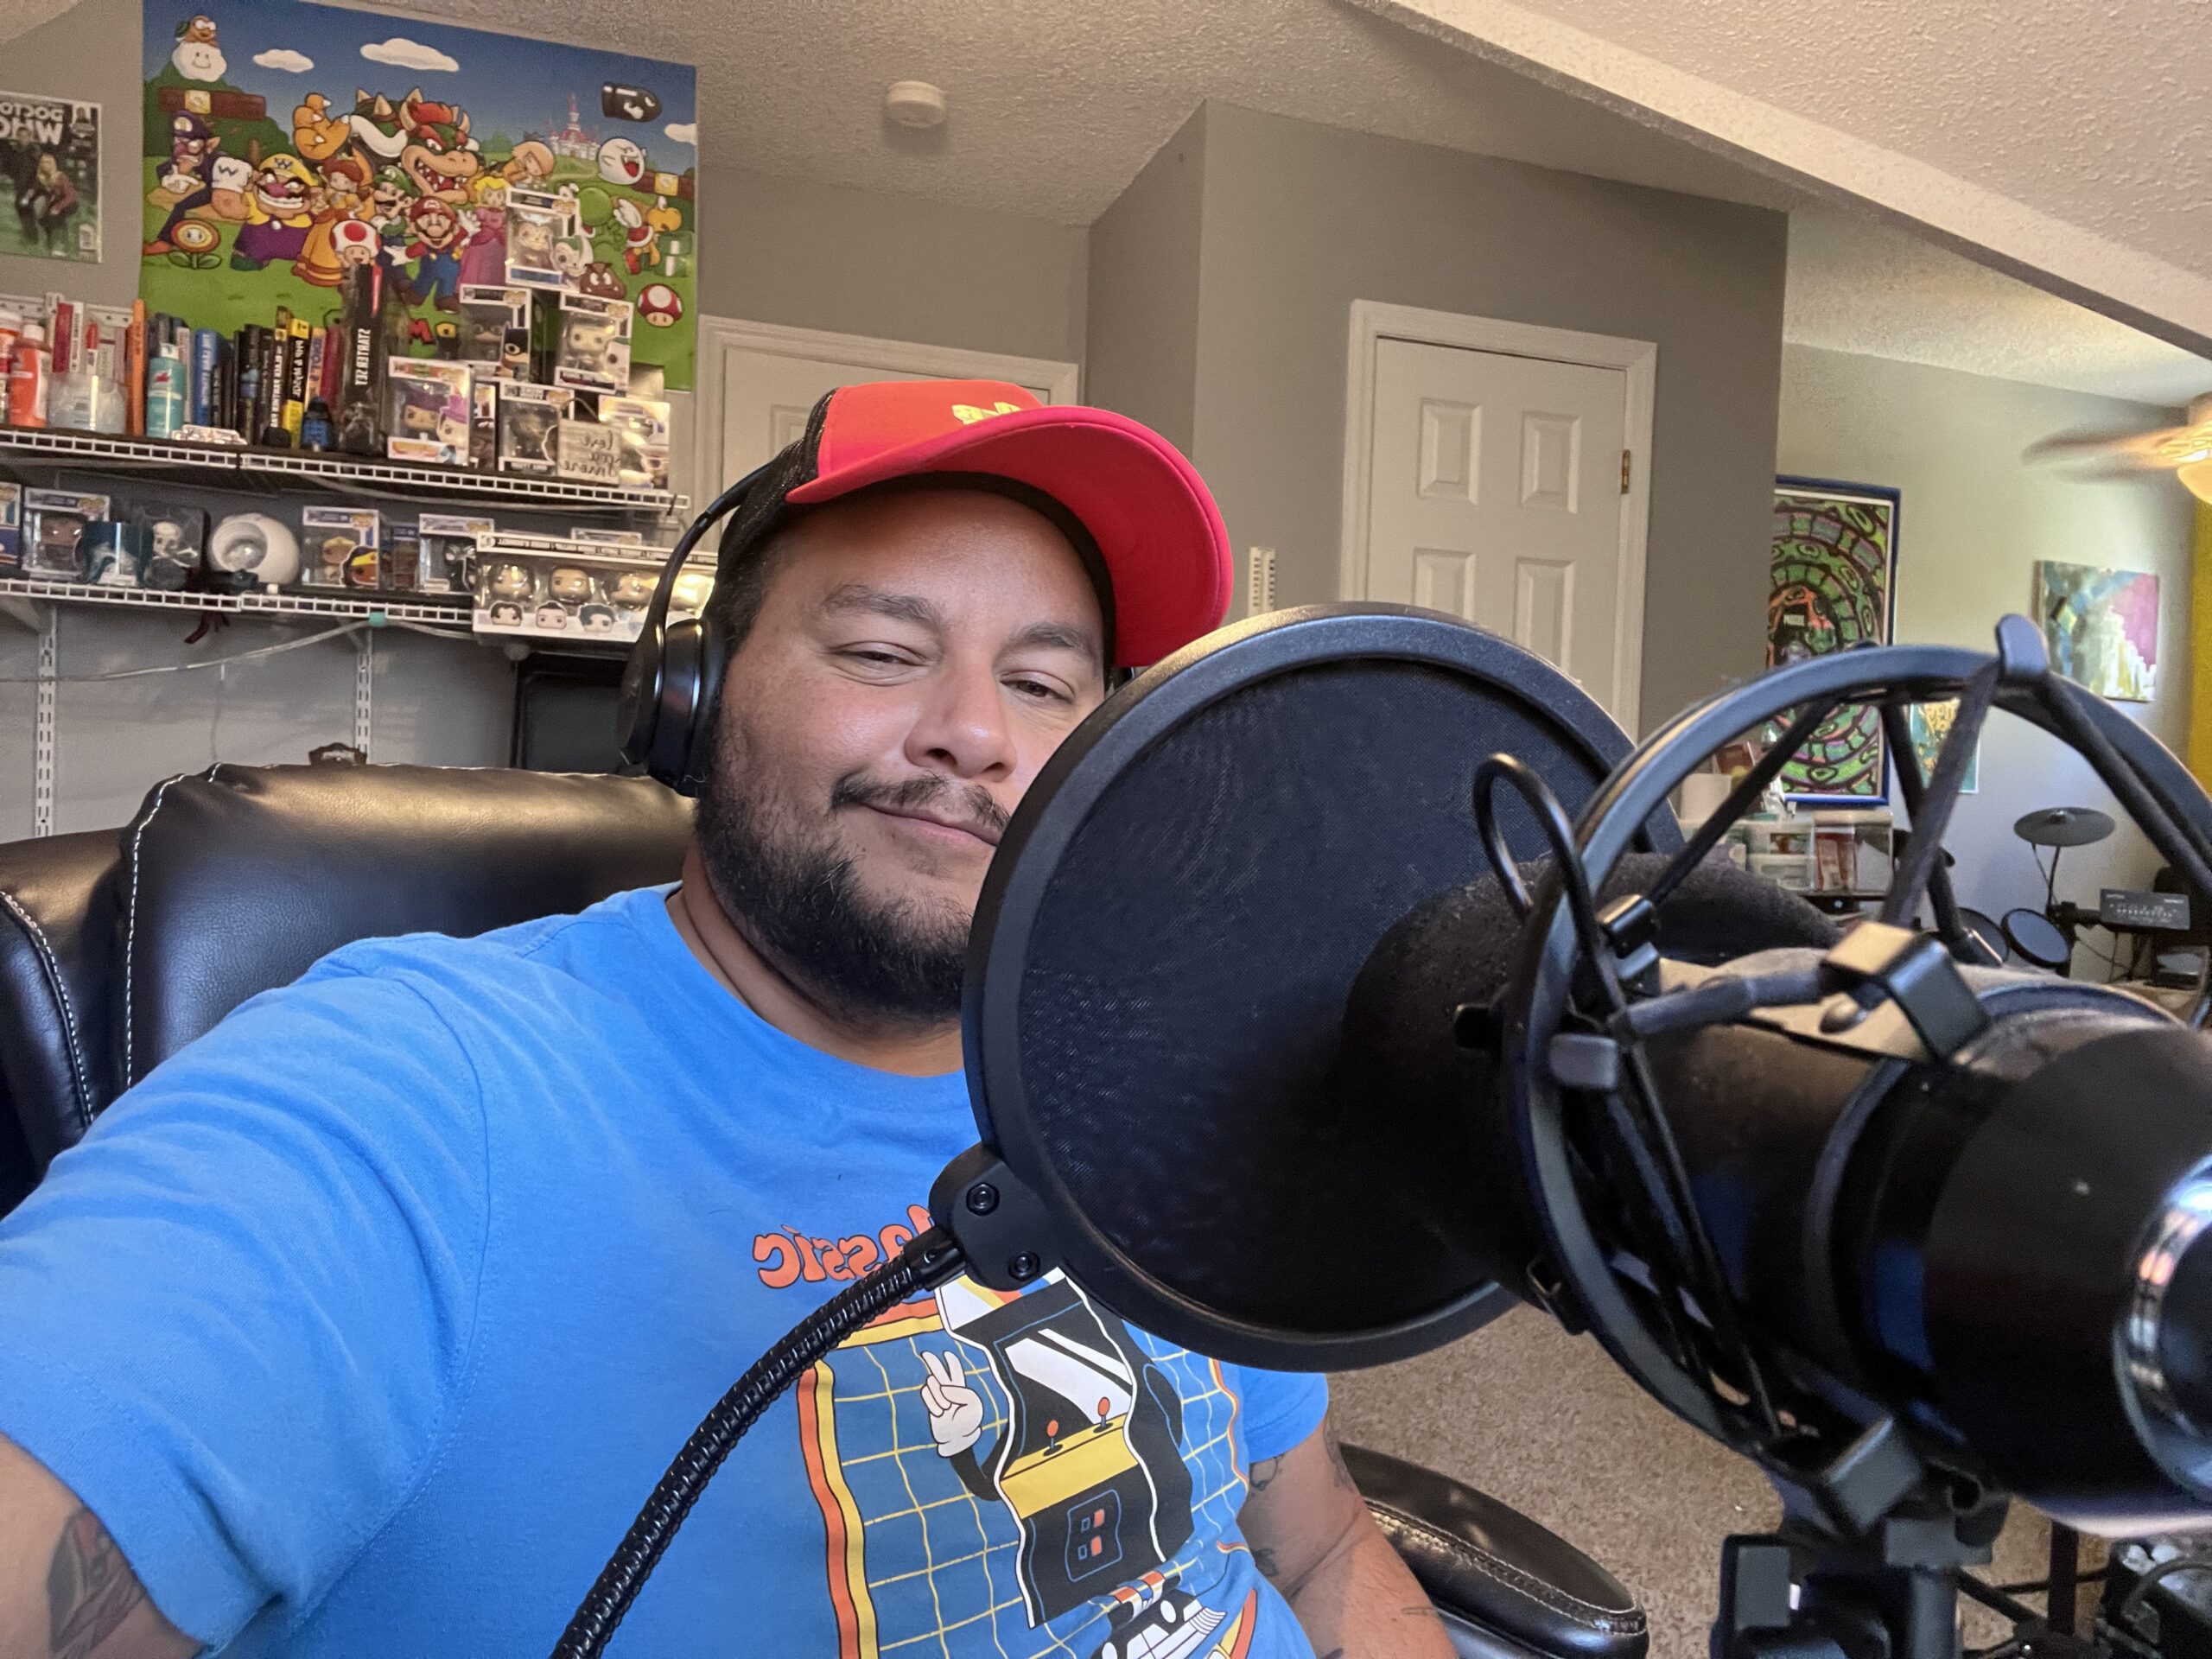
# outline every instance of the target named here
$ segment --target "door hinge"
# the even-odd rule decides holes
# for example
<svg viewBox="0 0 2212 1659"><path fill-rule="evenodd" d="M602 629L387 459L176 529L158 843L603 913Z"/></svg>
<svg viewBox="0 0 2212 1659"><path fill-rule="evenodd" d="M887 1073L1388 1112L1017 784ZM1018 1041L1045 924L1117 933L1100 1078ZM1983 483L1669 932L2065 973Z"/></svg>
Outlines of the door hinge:
<svg viewBox="0 0 2212 1659"><path fill-rule="evenodd" d="M1630 493L1631 478L1632 452L1624 448L1621 457L1620 482L1620 493L1624 495Z"/></svg>

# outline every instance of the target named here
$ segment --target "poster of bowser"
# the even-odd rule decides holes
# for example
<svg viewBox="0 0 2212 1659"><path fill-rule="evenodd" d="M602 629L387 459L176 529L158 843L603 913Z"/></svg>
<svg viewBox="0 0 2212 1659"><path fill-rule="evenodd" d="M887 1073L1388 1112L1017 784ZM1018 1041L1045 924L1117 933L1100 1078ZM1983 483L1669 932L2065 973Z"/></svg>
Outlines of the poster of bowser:
<svg viewBox="0 0 2212 1659"><path fill-rule="evenodd" d="M686 65L289 0L147 0L144 13L144 207L140 290L148 308L226 334L248 323L268 324L279 306L320 323L328 318L346 264L377 260L410 304L416 353L429 357L454 329L461 285L503 283L518 223L508 196L568 198L576 232L556 251L564 286L636 305L633 363L662 368L671 390L693 385L697 232L696 72Z"/></svg>

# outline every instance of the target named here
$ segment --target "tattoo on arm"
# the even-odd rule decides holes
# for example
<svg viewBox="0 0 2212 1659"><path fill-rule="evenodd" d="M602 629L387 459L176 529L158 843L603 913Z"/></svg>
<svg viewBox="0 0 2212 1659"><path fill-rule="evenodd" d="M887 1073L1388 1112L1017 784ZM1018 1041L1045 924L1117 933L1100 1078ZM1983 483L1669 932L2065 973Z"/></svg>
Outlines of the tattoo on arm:
<svg viewBox="0 0 2212 1659"><path fill-rule="evenodd" d="M1357 1485L1342 1456L1340 1445L1332 1422L1325 1418L1323 1427L1324 1444L1337 1484L1347 1490L1357 1491Z"/></svg>
<svg viewBox="0 0 2212 1659"><path fill-rule="evenodd" d="M50 1622L49 1650L54 1659L88 1659L145 1597L145 1592L109 1534L89 1509L80 1506L65 1524L49 1565L47 1584Z"/></svg>

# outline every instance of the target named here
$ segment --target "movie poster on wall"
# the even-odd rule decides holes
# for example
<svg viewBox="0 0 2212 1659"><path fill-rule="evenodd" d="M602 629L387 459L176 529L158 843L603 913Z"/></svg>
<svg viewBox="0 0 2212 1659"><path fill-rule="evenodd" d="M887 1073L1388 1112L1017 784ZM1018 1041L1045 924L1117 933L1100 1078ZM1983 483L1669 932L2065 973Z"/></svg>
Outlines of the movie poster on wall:
<svg viewBox="0 0 2212 1659"><path fill-rule="evenodd" d="M1771 668L1868 643L1890 644L1901 497L1893 488L1785 477L1776 481L1770 573L1767 664ZM1869 705L1846 705L1829 717L1782 771L1781 785L1790 798L1814 804L1863 806L1887 800L1885 753L1878 710Z"/></svg>
<svg viewBox="0 0 2212 1659"><path fill-rule="evenodd" d="M0 215L0 253L96 264L101 257L99 209L100 112L99 105L35 94L0 92L0 163L11 182L12 212Z"/></svg>
<svg viewBox="0 0 2212 1659"><path fill-rule="evenodd" d="M269 324L278 306L320 324L332 318L345 261L375 258L410 298L414 354L430 357L455 327L460 285L505 282L511 233L527 229L507 200L511 192L558 195L573 204L574 233L561 238L558 277L573 291L634 303L633 363L664 367L670 389L693 385L697 240L696 71L685 65L289 0L146 0L141 294L148 307L229 334L247 323Z"/></svg>

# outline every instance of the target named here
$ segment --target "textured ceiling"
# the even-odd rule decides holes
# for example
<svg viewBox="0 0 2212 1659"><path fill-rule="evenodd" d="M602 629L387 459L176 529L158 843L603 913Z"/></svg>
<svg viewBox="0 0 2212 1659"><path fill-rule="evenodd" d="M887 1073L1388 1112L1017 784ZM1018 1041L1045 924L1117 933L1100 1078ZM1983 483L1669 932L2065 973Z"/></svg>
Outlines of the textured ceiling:
<svg viewBox="0 0 2212 1659"><path fill-rule="evenodd" d="M1783 107L2125 245L2200 272L2212 261L2212 7L2203 0L1522 0L1531 9L1750 97Z"/></svg>
<svg viewBox="0 0 2212 1659"><path fill-rule="evenodd" d="M1357 3L1839 203L1872 208L1981 260L2194 350L2212 348L2212 33L2208 0L1860 0L1841 7L1830 0L1354 0Z"/></svg>
<svg viewBox="0 0 2212 1659"><path fill-rule="evenodd" d="M1792 343L1904 360L2177 408L2212 388L2212 363L1872 219L1818 207L1792 213L1783 335Z"/></svg>

